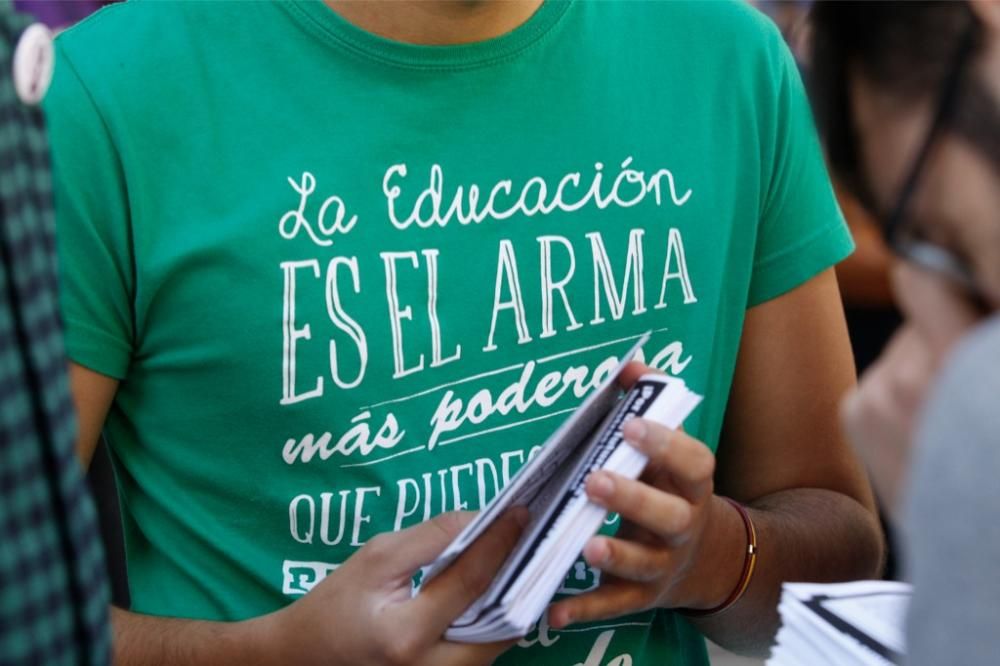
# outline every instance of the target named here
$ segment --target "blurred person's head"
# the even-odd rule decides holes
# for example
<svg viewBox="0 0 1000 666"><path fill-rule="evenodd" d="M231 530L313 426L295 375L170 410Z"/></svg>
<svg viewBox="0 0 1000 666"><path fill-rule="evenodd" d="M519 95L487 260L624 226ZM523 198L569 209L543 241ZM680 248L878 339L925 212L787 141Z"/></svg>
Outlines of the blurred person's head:
<svg viewBox="0 0 1000 666"><path fill-rule="evenodd" d="M953 284L989 310L1000 310L1000 2L820 2L813 8L812 82L817 118L825 136L832 171L888 228L890 242L905 264L931 267L931 272ZM906 307L907 274L896 287Z"/></svg>
<svg viewBox="0 0 1000 666"><path fill-rule="evenodd" d="M905 321L879 359L868 370L843 407L845 429L867 465L885 507L892 513L906 481L911 442L927 391L940 366L956 342L989 312L1000 311L1000 0L964 2L817 2L812 13L811 86L818 124L824 136L831 168L836 179L859 199L881 224L887 241L898 257L893 270L893 288Z"/></svg>

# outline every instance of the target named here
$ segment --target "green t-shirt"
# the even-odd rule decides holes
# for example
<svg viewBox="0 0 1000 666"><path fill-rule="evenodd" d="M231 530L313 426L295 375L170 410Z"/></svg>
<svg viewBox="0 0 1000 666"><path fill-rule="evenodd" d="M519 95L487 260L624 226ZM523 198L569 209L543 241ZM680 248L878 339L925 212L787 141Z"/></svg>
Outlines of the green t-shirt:
<svg viewBox="0 0 1000 666"><path fill-rule="evenodd" d="M713 449L717 446L746 309L784 293L844 257L852 247L829 186L799 76L775 28L753 10L730 3L551 2L513 32L489 41L459 46L423 47L387 41L353 27L320 3L136 3L110 7L59 37L55 80L47 99L56 169L58 232L69 353L76 362L122 381L106 426L120 483L134 611L223 621L261 614L293 601L380 531L406 528L444 510L481 508L643 331L654 331L644 358L708 397L686 426ZM510 664L688 664L706 661L702 637L676 613L651 612L557 632L542 625L501 661ZM592 588L599 574L580 563L564 581L567 594Z"/></svg>

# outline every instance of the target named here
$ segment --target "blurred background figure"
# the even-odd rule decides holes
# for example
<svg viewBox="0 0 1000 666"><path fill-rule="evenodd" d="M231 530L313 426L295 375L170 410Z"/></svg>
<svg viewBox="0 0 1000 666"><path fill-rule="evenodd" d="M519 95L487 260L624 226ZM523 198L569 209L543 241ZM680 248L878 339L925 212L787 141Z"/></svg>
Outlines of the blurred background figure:
<svg viewBox="0 0 1000 666"><path fill-rule="evenodd" d="M812 0L750 0L749 4L755 6L775 22L796 58L800 63L807 52L809 25L808 15L812 5Z"/></svg>
<svg viewBox="0 0 1000 666"><path fill-rule="evenodd" d="M890 285L889 273L892 256L883 239L875 220L850 189L835 183L837 197L857 245L857 251L837 266L837 274L844 303L856 363L859 373L864 371L879 355L901 321ZM789 45L807 82L811 81L811 26L809 14L813 4L812 0L759 0L752 3L776 22Z"/></svg>
<svg viewBox="0 0 1000 666"><path fill-rule="evenodd" d="M108 664L111 660L105 570L94 511L74 449L76 431L58 305L48 146L41 111L37 106L51 79L53 53L50 33L40 25L28 29L31 19L0 5L0 110L3 118L0 136L0 665Z"/></svg>
<svg viewBox="0 0 1000 666"><path fill-rule="evenodd" d="M994 663L998 646L1000 583L995 567L1000 554L1000 538L992 527L1000 512L1000 493L994 477L1000 468L1000 316L1000 88L1000 2L818 3L813 10L811 63L814 101L835 176L877 221L895 255L892 287L904 317L903 325L844 406L845 425L868 464L881 500L904 521L904 565L916 589L908 629L910 663Z"/></svg>
<svg viewBox="0 0 1000 666"><path fill-rule="evenodd" d="M859 374L864 372L879 356L901 322L891 286L890 273L892 254L883 239L876 222L862 204L844 186L836 186L837 197L856 243L856 251L836 268L856 364Z"/></svg>
<svg viewBox="0 0 1000 666"><path fill-rule="evenodd" d="M877 359L901 323L901 319L890 284L891 252L885 243L876 221L850 188L838 184L833 173L836 196L856 244L855 252L836 267L856 368L859 376ZM753 3L777 24L795 56L807 84L812 86L813 79L810 66L812 29L809 15L813 5L812 0L761 0ZM886 536L887 547L884 577L893 580L899 578L895 554L897 537L890 518L880 508L880 517Z"/></svg>
<svg viewBox="0 0 1000 666"><path fill-rule="evenodd" d="M102 441L95 451L86 473L86 479L96 505L101 539L107 563L112 603L126 609L130 603L124 545L124 540L117 486L109 451L107 445ZM13 4L17 11L30 16L56 32L68 28L104 7L123 0L15 0Z"/></svg>

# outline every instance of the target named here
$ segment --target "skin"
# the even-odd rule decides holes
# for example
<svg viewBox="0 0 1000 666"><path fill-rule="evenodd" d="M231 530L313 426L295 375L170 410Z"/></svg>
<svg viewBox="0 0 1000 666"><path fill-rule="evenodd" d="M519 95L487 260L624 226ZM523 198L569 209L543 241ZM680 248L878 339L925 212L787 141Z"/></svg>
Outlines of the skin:
<svg viewBox="0 0 1000 666"><path fill-rule="evenodd" d="M451 2L444 0L395 0L391 2L373 2L353 0L326 0L326 4L351 23L379 36L406 43L429 45L451 45L483 41L511 31L526 21L542 5L542 0L505 0L501 3L484 0L456 0Z"/></svg>
<svg viewBox="0 0 1000 666"><path fill-rule="evenodd" d="M710 638L731 649L758 654L765 652L777 627L776 605L783 580L835 581L876 576L883 548L869 488L858 463L838 433L836 403L853 384L853 367L832 269L796 289L748 312L723 440L716 460L695 438L646 422L630 422L627 436L653 460L641 482L630 482L612 475L593 476L588 482L588 493L598 502L621 513L626 523L619 538L595 538L585 549L587 559L614 575L597 590L556 605L549 611L552 627L657 607L713 608L725 600L740 578L746 544L744 527L737 513L716 492L745 502L759 533L760 549L757 570L744 598L724 614L695 621ZM118 663L281 663L287 641L303 652L302 664L344 653L340 634L302 634L297 628L316 607L328 618L337 599L362 594L355 578L334 573L312 592L285 609L247 622L230 624L162 619L116 610L113 620ZM81 458L90 457L116 388L116 381L76 365L71 372L72 387L82 409L98 410L81 414ZM386 633L377 622L365 623L354 636L373 653L394 658L366 663L420 663L426 653L393 648L401 632ZM381 573L382 563L364 548L349 560L354 571L369 571L366 580L398 580L398 570ZM405 645L434 646L444 624L426 622ZM504 646L485 656L468 645L459 663L489 663ZM429 537L417 527L398 534L411 553L413 540ZM649 369L635 363L629 370L629 382ZM316 642L301 646L296 636L317 636ZM602 478L613 482L610 492L601 492ZM458 616L452 606L435 617ZM424 559L406 560L414 572ZM442 549L447 538L433 542ZM401 653L414 659L394 660ZM461 584L463 574L449 579ZM381 590L388 597L399 593Z"/></svg>
<svg viewBox="0 0 1000 666"><path fill-rule="evenodd" d="M746 504L759 534L760 554L752 583L741 601L721 615L695 621L711 639L737 652L764 653L777 625L776 605L782 580L841 580L875 575L881 563L881 540L873 515L872 500L859 465L841 440L836 422L836 405L840 396L853 385L853 368L832 270L799 288L748 312L725 428L714 472L706 448L691 437L646 424L649 435L639 446L655 453L652 464L662 469L646 475L643 488L616 478L620 496L610 499L597 493L594 479L587 485L591 498L621 513L628 523L624 533L642 546L602 537L592 540L584 554L595 564L606 546L613 558L629 563L609 569L632 584L614 580L593 593L558 603L550 610L550 624L560 628L569 618L579 621L602 618L653 606L711 608L724 601L739 580L746 544L745 530L736 511L718 496L727 495Z"/></svg>
<svg viewBox="0 0 1000 666"><path fill-rule="evenodd" d="M112 618L116 630L116 662L151 664L295 664L325 666L332 664L419 664L455 666L490 663L515 641L464 646L446 641L441 637L454 618L485 591L528 520L526 509L521 508L497 521L457 562L411 599L410 592L413 572L432 561L473 517L470 513L446 513L413 528L394 533L384 533L367 542L359 552L300 601L283 610L244 622L228 624L143 616L115 609ZM336 619L336 632L330 632L331 620ZM316 636L312 642L301 639Z"/></svg>
<svg viewBox="0 0 1000 666"><path fill-rule="evenodd" d="M984 312L972 304L965 293L943 277L897 259L893 271L893 291L906 321L879 360L863 377L858 388L843 403L843 421L855 447L865 461L879 495L890 514L898 510L902 489L906 484L911 441L927 391L953 346L983 319ZM968 259L989 312L1000 308L1000 169L961 137L945 131L931 152L912 204L911 220L930 240ZM869 81L862 71L854 71L851 79L852 113L858 130L860 151L865 173L883 210L890 206L929 127L935 102L931 95L921 100L902 100ZM975 2L970 3L986 30L985 44L972 65L973 76L1000 101L1000 2Z"/></svg>
<svg viewBox="0 0 1000 666"><path fill-rule="evenodd" d="M713 608L727 598L740 577L747 543L742 520L720 493L745 503L759 532L758 568L744 597L724 614L695 621L710 638L734 650L764 653L777 627L776 605L783 580L832 581L875 576L880 566L883 548L870 488L858 461L839 433L836 404L854 383L853 366L835 277L831 269L788 293L748 311L723 435L717 458L697 439L647 422L630 422L626 435L652 458L642 479L635 483L609 474L592 476L587 485L589 496L623 516L624 526L617 539L596 538L587 545L585 557L611 574L597 590L554 606L549 613L553 627L655 607ZM444 629L477 595L496 570L517 536L516 515L499 525L420 596L410 601L401 582L443 548L458 530L463 518L446 516L402 532L377 537L300 600L271 614L234 624L153 617L114 610L115 660L122 664L336 664L489 664L508 644L484 646L459 645L440 640ZM539 3L532 2L395 2L392 6L331 2L333 9L364 29L413 43L452 43L501 35L525 20ZM80 417L80 459L89 462L118 387L116 381L74 364L70 381ZM332 618L349 623L350 631L327 631ZM635 363L629 370L626 384L649 369Z"/></svg>

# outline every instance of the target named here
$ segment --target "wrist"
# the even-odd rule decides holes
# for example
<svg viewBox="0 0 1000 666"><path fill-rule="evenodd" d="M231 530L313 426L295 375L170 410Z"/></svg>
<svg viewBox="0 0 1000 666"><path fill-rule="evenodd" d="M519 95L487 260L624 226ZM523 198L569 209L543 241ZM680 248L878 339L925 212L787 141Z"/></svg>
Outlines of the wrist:
<svg viewBox="0 0 1000 666"><path fill-rule="evenodd" d="M688 577L692 584L690 594L681 607L695 611L718 608L726 602L743 577L747 550L747 539L744 521L738 510L727 499L714 494L705 509L708 513L699 551L696 555L696 560Z"/></svg>
<svg viewBox="0 0 1000 666"><path fill-rule="evenodd" d="M283 629L284 609L265 615L241 621L231 625L233 630L231 638L244 666L276 666L280 664L297 663L293 652L285 643L286 633Z"/></svg>

